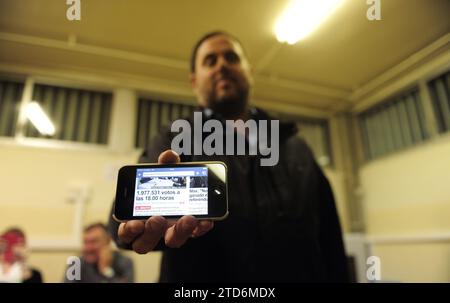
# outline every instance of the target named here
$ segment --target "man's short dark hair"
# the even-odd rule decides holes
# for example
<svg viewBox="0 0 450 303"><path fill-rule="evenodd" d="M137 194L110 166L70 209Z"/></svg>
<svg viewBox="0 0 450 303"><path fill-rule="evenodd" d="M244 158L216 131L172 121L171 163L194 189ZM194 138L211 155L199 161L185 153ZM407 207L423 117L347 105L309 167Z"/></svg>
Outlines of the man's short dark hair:
<svg viewBox="0 0 450 303"><path fill-rule="evenodd" d="M107 227L104 223L100 222L97 222L95 223L90 224L84 228L83 232L85 233L97 228L100 228L104 230L106 234L108 231Z"/></svg>
<svg viewBox="0 0 450 303"><path fill-rule="evenodd" d="M242 44L236 37L229 33L224 31L213 31L206 34L200 38L194 46L191 54L190 63L190 69L191 73L194 73L195 71L196 58L198 50L203 43L204 42L210 38L221 35L227 36L229 37L238 43L242 46Z"/></svg>

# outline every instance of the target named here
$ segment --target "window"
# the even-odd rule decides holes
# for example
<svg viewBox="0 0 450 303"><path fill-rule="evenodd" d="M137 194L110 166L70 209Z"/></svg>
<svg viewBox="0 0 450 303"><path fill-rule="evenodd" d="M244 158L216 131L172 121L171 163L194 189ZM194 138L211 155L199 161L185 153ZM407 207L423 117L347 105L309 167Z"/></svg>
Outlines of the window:
<svg viewBox="0 0 450 303"><path fill-rule="evenodd" d="M327 120L317 119L308 119L304 118L296 121L299 129L298 135L304 139L313 152L318 163L323 166L331 165L332 161L330 144L329 127Z"/></svg>
<svg viewBox="0 0 450 303"><path fill-rule="evenodd" d="M163 127L168 126L173 121L180 118L185 118L191 114L194 110L196 106L182 104L165 102L142 98L139 98L138 102L137 123L137 127L135 145L139 148L146 148L148 144L159 131Z"/></svg>
<svg viewBox="0 0 450 303"><path fill-rule="evenodd" d="M332 165L331 147L330 140L329 125L328 120L315 118L294 116L281 113L271 112L272 115L279 118L283 121L291 121L295 122L298 128L298 136L302 138L308 145L311 149L318 163L322 166Z"/></svg>
<svg viewBox="0 0 450 303"><path fill-rule="evenodd" d="M31 123L27 121L24 128L24 133L25 137L45 138L88 143L103 144L107 144L111 111L112 97L111 93L86 90L62 87L39 84L34 85L32 100L38 102L43 110L54 124L56 132L53 136L41 135Z"/></svg>
<svg viewBox="0 0 450 303"><path fill-rule="evenodd" d="M425 119L419 92L417 88L372 108L364 112L359 115L359 121L362 132L363 142L365 148L366 158L370 160L393 152L398 150L412 146L429 138L425 125Z"/></svg>
<svg viewBox="0 0 450 303"><path fill-rule="evenodd" d="M19 110L24 86L24 83L0 80L0 136L6 136L11 137L15 136L16 127L17 123Z"/></svg>
<svg viewBox="0 0 450 303"><path fill-rule="evenodd" d="M434 110L437 122L439 132L442 133L450 130L450 72L447 73L438 77L434 79L428 83L432 100Z"/></svg>

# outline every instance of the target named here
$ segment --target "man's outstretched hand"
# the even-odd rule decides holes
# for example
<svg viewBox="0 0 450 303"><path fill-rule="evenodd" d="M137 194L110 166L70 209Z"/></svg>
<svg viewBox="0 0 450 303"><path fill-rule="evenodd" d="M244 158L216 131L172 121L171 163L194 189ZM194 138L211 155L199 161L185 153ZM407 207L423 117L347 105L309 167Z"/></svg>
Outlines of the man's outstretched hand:
<svg viewBox="0 0 450 303"><path fill-rule="evenodd" d="M154 249L163 236L166 246L174 248L180 247L191 237L197 237L204 234L213 228L213 222L206 220L198 220L191 216L184 216L176 221L170 221L160 216L149 217L148 221L133 220L120 224L118 231L118 236L123 243L131 244L134 251L140 254L144 254ZM165 152L161 153L158 159L158 164L180 163L180 158L176 153L170 150L166 150Z"/></svg>

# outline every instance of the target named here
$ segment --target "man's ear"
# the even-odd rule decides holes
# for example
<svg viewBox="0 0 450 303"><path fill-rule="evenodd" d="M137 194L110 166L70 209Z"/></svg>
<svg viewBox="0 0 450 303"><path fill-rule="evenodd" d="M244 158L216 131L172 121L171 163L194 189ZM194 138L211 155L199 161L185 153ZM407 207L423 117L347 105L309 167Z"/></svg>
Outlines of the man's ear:
<svg viewBox="0 0 450 303"><path fill-rule="evenodd" d="M251 86L255 85L254 84L254 70L253 66L250 65L249 68L249 81Z"/></svg>
<svg viewBox="0 0 450 303"><path fill-rule="evenodd" d="M195 73L190 73L189 78L189 80L191 84L192 89L195 90L196 88L196 77Z"/></svg>

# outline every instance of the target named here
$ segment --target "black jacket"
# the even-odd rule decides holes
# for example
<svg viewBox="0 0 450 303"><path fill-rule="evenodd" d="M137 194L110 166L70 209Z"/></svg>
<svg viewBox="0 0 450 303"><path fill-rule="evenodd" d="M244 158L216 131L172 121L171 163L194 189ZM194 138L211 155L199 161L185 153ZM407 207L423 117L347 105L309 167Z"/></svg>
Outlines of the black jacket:
<svg viewBox="0 0 450 303"><path fill-rule="evenodd" d="M221 281L246 282L346 282L349 278L340 225L332 192L328 181L315 161L311 152L303 140L298 137L295 123L280 123L280 156L278 164L274 166L260 166L260 156L191 156L181 155L182 162L216 160L225 162L228 166L229 214L228 218L220 222L215 222L215 227L202 237L191 239L179 249L166 248L162 240L157 248L163 250L160 278L160 282L212 282ZM140 158L140 162L156 162L160 153L169 148L174 135L169 130L160 133ZM117 240L117 223L110 219L110 229L119 247L130 248ZM252 114L255 120L267 120L271 118L262 111L257 110ZM208 118L204 115L203 122Z"/></svg>

